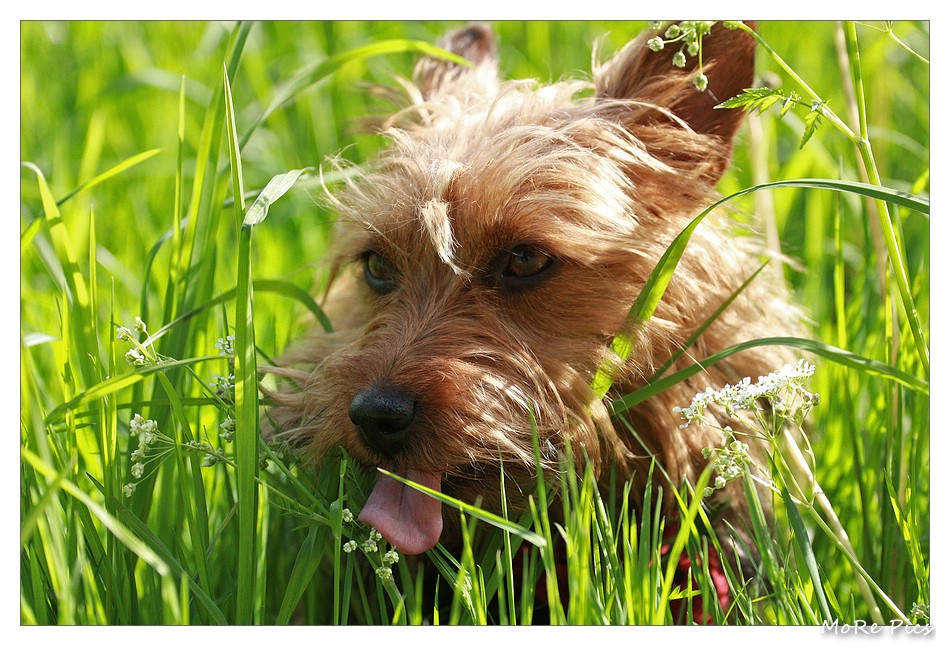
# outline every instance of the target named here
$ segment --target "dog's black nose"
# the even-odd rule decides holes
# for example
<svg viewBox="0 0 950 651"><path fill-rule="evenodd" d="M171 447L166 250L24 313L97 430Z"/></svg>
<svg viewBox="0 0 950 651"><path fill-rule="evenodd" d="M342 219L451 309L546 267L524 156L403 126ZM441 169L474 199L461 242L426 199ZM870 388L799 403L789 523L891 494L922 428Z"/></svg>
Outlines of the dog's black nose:
<svg viewBox="0 0 950 651"><path fill-rule="evenodd" d="M388 384L373 384L358 392L349 406L348 415L367 445L385 456L392 456L401 450L407 440L410 426L416 414L416 402L413 396L406 391Z"/></svg>

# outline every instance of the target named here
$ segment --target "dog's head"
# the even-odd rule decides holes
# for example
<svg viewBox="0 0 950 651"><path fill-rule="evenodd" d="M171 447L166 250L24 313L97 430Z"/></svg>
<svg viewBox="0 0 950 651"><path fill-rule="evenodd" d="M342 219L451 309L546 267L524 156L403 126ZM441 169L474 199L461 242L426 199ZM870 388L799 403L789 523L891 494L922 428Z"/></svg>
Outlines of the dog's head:
<svg viewBox="0 0 950 651"><path fill-rule="evenodd" d="M698 62L691 56L683 69L672 66L672 52L652 52L643 36L594 69L593 79L540 86L531 81L500 82L494 38L486 26L473 25L448 37L444 46L472 61L469 67L427 58L417 68L412 104L393 118L387 131L392 147L335 198L341 217L334 284L327 304L339 332L296 353L314 366L299 394L283 397L277 420L318 458L342 446L356 459L468 501L496 507L501 461L513 495L530 489L537 461L532 437L539 439L542 463L554 463L567 438L576 454L598 466L609 461L627 465L630 455L591 384L633 302L666 246L708 198L726 166L741 114L712 108L752 84L754 46L749 35L716 27L702 44L703 67L710 83L703 93L694 84ZM403 553L419 553L434 546L443 531L440 503L391 479L381 478L360 515ZM706 293L718 280L704 276L666 302L622 375L630 387L682 339L682 323L708 315Z"/></svg>

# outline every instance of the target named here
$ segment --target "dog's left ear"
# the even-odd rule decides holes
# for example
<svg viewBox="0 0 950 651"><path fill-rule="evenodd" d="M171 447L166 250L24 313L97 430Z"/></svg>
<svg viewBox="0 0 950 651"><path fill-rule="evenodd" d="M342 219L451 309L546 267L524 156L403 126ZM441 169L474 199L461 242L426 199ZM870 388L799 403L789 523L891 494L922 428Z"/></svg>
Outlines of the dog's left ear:
<svg viewBox="0 0 950 651"><path fill-rule="evenodd" d="M490 27L480 23L473 23L461 29L447 34L439 41L439 46L468 60L472 64L466 67L444 59L425 57L419 61L414 72L414 78L425 99L433 99L441 94L491 94L497 89L498 77L498 57L495 37Z"/></svg>
<svg viewBox="0 0 950 651"><path fill-rule="evenodd" d="M611 59L594 70L594 81L598 97L607 100L639 100L662 107L689 125L694 131L721 139L726 157L731 150L731 141L745 116L741 110L713 108L754 85L755 38L740 29L730 30L717 23L702 40L703 71L709 82L704 91L697 90L694 80L700 69L697 56L687 56L685 66L678 68L673 66L673 57L678 48L668 45L659 51L653 51L648 44L649 40L661 34L649 31L628 44ZM654 111L648 114L633 112L628 117L639 124L670 123L669 117Z"/></svg>

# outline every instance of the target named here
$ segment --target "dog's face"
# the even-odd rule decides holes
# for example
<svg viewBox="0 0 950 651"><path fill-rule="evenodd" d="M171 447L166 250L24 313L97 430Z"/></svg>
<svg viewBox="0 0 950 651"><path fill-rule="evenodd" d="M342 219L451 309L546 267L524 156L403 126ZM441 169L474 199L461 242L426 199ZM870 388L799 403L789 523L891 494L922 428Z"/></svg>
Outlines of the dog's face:
<svg viewBox="0 0 950 651"><path fill-rule="evenodd" d="M704 45L704 61L711 88L702 94L692 86L693 70L676 71L666 55L650 52L642 38L595 71L593 83L567 82L545 87L496 80L493 36L476 25L451 36L445 46L473 61L472 69L426 59L417 69L418 98L410 110L396 117L414 121L388 130L393 144L373 168L338 196L341 220L334 282L328 303L338 333L297 355L315 364L305 386L278 418L319 457L343 446L358 462L379 467L464 500L496 507L501 462L512 493L531 490L536 463L532 436L539 438L542 461L553 463L567 438L576 452L598 466L609 461L625 465L630 455L591 384L633 302L666 246L707 198L725 167L740 115L711 108L752 84L752 43L742 32L714 31ZM434 546L443 531L440 503L383 476L359 516L406 554L420 553ZM636 386L657 357L662 362L682 336L677 318L659 319L617 379L624 387ZM696 306L676 304L675 296L664 310L682 315ZM696 292L715 281L695 281Z"/></svg>

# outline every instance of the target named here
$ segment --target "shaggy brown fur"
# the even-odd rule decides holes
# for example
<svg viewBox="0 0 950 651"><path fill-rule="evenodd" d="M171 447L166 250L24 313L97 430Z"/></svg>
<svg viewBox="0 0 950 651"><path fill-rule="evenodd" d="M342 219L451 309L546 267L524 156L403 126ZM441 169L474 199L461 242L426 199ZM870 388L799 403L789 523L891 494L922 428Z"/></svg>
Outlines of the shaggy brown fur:
<svg viewBox="0 0 950 651"><path fill-rule="evenodd" d="M643 36L594 69L592 82L568 81L540 87L531 81L498 81L494 36L477 24L450 36L444 45L474 62L469 68L427 58L418 65L411 106L393 116L385 132L392 144L375 166L334 198L341 216L332 284L325 305L336 332L313 337L290 353L278 373L293 379L301 390L278 393L271 415L282 434L318 460L342 446L363 465L383 467L460 499L498 509L499 459L503 460L511 500L533 488L532 412L545 460L554 463L568 438L577 457L586 456L601 475L612 464L640 484L654 456L673 480L695 480L705 463L700 450L722 443L711 428L682 428L673 406L686 406L701 389L769 373L789 361L781 350L757 348L738 354L612 420L608 401L639 388L760 264L758 256L727 220L710 216L695 233L656 314L638 335L634 354L619 366L609 400L599 400L590 385L641 288L672 239L708 204L727 165L742 113L712 108L752 85L754 42L746 33L715 28L702 45L708 91L694 89L695 58L682 71L671 66L669 52L652 53ZM676 369L740 341L795 332L794 313L778 284L760 278L703 334ZM437 501L381 478L362 515L404 553L421 553L454 530L443 526Z"/></svg>

